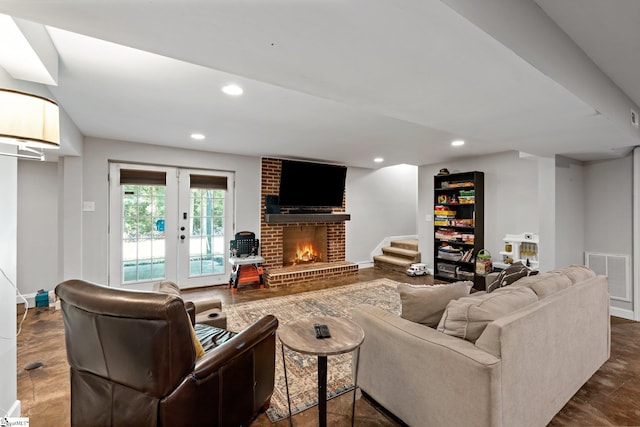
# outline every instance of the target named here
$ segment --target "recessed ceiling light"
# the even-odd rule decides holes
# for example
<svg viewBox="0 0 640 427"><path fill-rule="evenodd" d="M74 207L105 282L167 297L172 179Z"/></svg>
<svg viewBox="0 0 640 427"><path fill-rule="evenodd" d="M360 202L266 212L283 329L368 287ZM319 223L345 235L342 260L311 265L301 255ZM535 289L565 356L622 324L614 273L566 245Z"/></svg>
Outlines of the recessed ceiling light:
<svg viewBox="0 0 640 427"><path fill-rule="evenodd" d="M465 141L461 140L455 140L451 142L452 147L453 146L461 146L465 144Z"/></svg>
<svg viewBox="0 0 640 427"><path fill-rule="evenodd" d="M378 157L374 159L374 162L379 163L383 162L385 160L381 157Z"/></svg>
<svg viewBox="0 0 640 427"><path fill-rule="evenodd" d="M192 139L197 140L204 140L206 136L200 133L192 133L191 136Z"/></svg>
<svg viewBox="0 0 640 427"><path fill-rule="evenodd" d="M234 84L230 84L223 87L222 86L222 91L226 94L236 96L243 94L243 89L239 86Z"/></svg>

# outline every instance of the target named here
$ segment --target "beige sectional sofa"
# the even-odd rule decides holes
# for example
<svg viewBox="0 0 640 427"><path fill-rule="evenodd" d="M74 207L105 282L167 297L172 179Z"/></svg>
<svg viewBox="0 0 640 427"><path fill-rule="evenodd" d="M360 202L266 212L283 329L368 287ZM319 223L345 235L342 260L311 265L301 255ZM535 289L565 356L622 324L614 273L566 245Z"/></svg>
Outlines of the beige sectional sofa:
<svg viewBox="0 0 640 427"><path fill-rule="evenodd" d="M608 283L606 277L598 276L583 266L573 266L565 269L525 278L488 294L483 292L449 302L437 329L413 322L373 306L363 305L355 309L353 319L364 328L366 336L360 352L358 384L363 391L410 426L545 426L608 358L610 353L610 329ZM491 311L502 304L512 304L516 299L515 310L492 320ZM470 323L466 326L460 324L465 318ZM458 336L467 333L467 340Z"/></svg>

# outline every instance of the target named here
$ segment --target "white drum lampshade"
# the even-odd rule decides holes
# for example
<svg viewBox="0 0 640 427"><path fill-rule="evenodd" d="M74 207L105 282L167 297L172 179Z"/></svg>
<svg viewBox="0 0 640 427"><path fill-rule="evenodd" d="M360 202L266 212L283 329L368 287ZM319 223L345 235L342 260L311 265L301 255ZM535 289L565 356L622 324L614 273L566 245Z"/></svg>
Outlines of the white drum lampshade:
<svg viewBox="0 0 640 427"><path fill-rule="evenodd" d="M0 142L36 148L56 149L60 147L59 109L57 104L52 100L36 95L8 89L0 88Z"/></svg>

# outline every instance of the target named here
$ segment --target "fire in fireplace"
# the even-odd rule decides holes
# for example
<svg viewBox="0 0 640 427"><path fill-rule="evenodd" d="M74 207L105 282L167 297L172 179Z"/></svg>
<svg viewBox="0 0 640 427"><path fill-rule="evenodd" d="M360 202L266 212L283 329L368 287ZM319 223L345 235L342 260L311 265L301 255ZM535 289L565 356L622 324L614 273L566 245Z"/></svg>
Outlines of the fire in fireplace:
<svg viewBox="0 0 640 427"><path fill-rule="evenodd" d="M283 228L283 266L289 266L319 262L326 262L326 256L327 234L326 226L293 226Z"/></svg>

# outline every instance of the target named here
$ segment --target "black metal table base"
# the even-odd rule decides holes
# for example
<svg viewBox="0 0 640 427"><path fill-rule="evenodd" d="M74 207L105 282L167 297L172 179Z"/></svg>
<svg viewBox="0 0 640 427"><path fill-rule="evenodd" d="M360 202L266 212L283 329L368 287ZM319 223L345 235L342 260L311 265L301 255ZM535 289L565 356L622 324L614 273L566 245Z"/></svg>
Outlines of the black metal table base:
<svg viewBox="0 0 640 427"><path fill-rule="evenodd" d="M318 380L318 417L320 427L327 427L327 356L318 356L318 366L317 370ZM359 363L360 349L359 346L356 350L356 365L354 382L352 408L351 425L353 427L355 418L355 409L357 386L357 380ZM282 355L284 371L286 389L290 426L293 427L291 408L289 389L285 357L284 344L281 344Z"/></svg>

